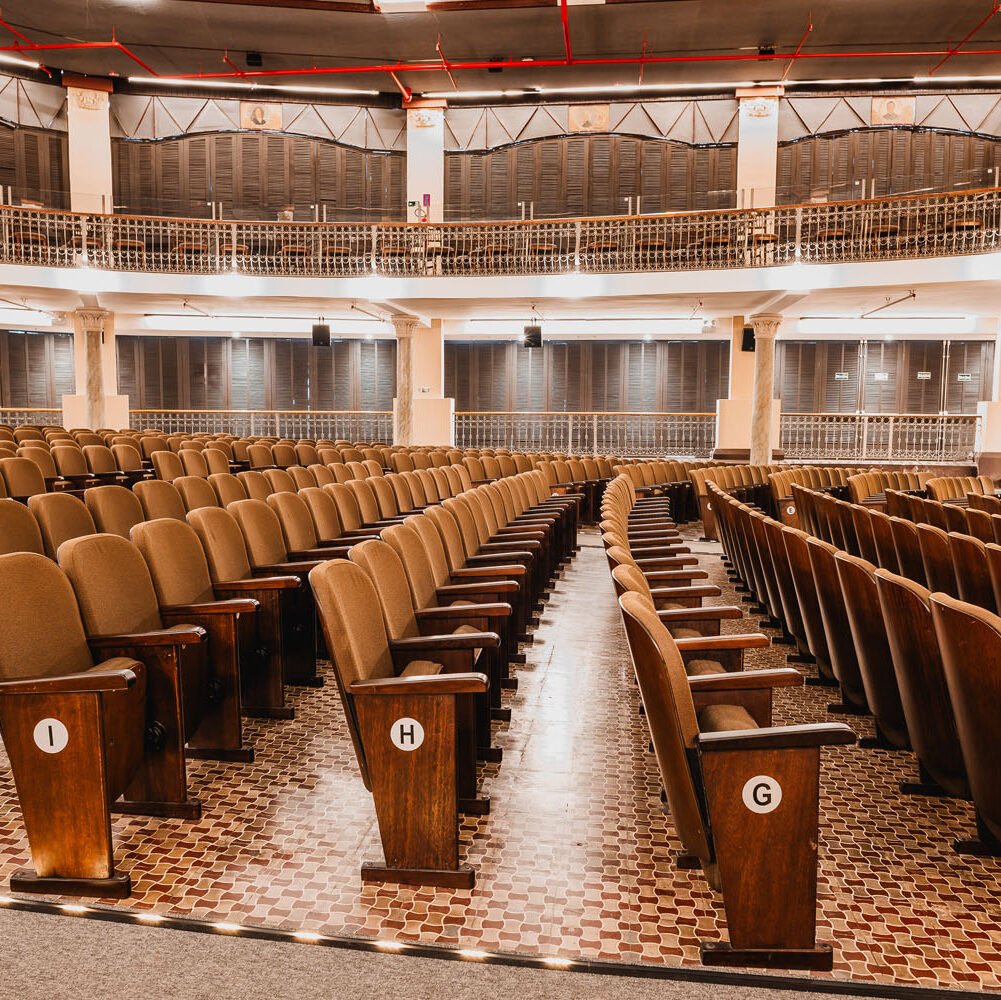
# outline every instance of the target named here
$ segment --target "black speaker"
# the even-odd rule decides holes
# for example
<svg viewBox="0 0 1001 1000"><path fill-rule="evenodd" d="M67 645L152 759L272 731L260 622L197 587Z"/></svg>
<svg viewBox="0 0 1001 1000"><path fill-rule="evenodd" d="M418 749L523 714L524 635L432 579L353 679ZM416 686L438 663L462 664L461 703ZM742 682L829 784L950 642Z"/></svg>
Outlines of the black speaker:
<svg viewBox="0 0 1001 1000"><path fill-rule="evenodd" d="M741 350L744 352L755 352L755 335L753 326L748 325L743 328Z"/></svg>
<svg viewBox="0 0 1001 1000"><path fill-rule="evenodd" d="M312 328L312 343L314 347L331 347L331 337L330 326L327 324L314 324Z"/></svg>
<svg viewBox="0 0 1001 1000"><path fill-rule="evenodd" d="M524 328L522 344L525 348L540 348L542 345L542 330L540 325L528 325Z"/></svg>

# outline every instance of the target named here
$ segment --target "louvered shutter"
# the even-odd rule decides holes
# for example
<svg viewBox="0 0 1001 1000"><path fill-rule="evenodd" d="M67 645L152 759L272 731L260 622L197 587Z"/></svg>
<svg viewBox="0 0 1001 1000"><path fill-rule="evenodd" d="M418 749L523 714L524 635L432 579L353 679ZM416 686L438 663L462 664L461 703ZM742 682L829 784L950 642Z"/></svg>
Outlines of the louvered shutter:
<svg viewBox="0 0 1001 1000"><path fill-rule="evenodd" d="M967 414L976 413L978 400L989 396L989 381L993 359L994 344L990 342L970 342L952 341L950 346L945 398L945 408L948 413ZM968 379L961 379L959 375L970 375Z"/></svg>
<svg viewBox="0 0 1001 1000"><path fill-rule="evenodd" d="M467 217L466 205L467 201L464 179L464 164L468 155L461 153L452 152L445 154L444 205L443 211L445 221L461 221Z"/></svg>
<svg viewBox="0 0 1001 1000"><path fill-rule="evenodd" d="M587 141L587 179L587 197L588 209L585 214L603 216L618 214L618 207L613 200L613 185L611 173L613 137L607 136L590 136Z"/></svg>
<svg viewBox="0 0 1001 1000"><path fill-rule="evenodd" d="M143 408L138 379L138 351L140 338L132 337L116 336L117 370L117 390L119 394L128 396L130 409L139 409Z"/></svg>
<svg viewBox="0 0 1001 1000"><path fill-rule="evenodd" d="M548 345L542 348L524 348L516 345L514 357L515 371L515 399L514 408L518 411L540 411L546 409L546 396L544 352L549 349Z"/></svg>
<svg viewBox="0 0 1001 1000"><path fill-rule="evenodd" d="M209 139L203 135L185 140L181 146L183 153L181 163L183 184L181 202L181 212L192 217L210 217L211 213L208 170L209 162Z"/></svg>
<svg viewBox="0 0 1001 1000"><path fill-rule="evenodd" d="M545 140L537 146L537 181L534 210L536 218L556 217L569 214L567 188L566 151L566 140Z"/></svg>
<svg viewBox="0 0 1001 1000"><path fill-rule="evenodd" d="M654 213L662 211L665 164L669 161L670 149L664 142L643 142L641 150L640 178L639 183L642 210L647 213Z"/></svg>
<svg viewBox="0 0 1001 1000"><path fill-rule="evenodd" d="M235 409L261 410L270 408L267 389L266 366L267 344L263 339L241 338L232 342L230 351L231 381L230 406Z"/></svg>
<svg viewBox="0 0 1001 1000"><path fill-rule="evenodd" d="M543 347L545 362L547 389L547 399L544 409L552 411L565 411L569 409L568 402L568 345L564 343L548 342Z"/></svg>
<svg viewBox="0 0 1001 1000"><path fill-rule="evenodd" d="M943 344L939 341L910 341L903 345L906 359L903 407L905 413L937 413L941 405L943 354Z"/></svg>
<svg viewBox="0 0 1001 1000"><path fill-rule="evenodd" d="M867 345L863 389L863 410L868 413L891 413L897 411L897 376L899 344L895 342L886 342L870 341Z"/></svg>
<svg viewBox="0 0 1001 1000"><path fill-rule="evenodd" d="M316 144L308 139L292 137L288 140L290 147L290 203L294 205L297 219L310 220L314 218L314 207L317 201L314 171L314 156L313 151Z"/></svg>

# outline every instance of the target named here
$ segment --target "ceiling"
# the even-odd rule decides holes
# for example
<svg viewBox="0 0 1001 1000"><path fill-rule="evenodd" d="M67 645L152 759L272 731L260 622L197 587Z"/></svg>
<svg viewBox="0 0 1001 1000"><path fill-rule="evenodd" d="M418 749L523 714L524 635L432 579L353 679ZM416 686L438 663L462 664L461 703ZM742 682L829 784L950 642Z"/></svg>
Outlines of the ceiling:
<svg viewBox="0 0 1001 1000"><path fill-rule="evenodd" d="M261 52L264 70L437 61L436 41L450 63L484 60L564 60L565 52L560 10L551 0L544 6L522 6L538 0L488 0L494 7L470 9L468 0L417 13L379 13L360 4L355 10L330 10L332 0L257 0L251 3L218 0L6 0L3 19L37 45L109 41L114 36L158 75L247 71L246 52ZM679 0L604 4L573 0L568 9L570 43L575 60L640 57L711 57L711 61L651 63L643 67L643 84L688 86L782 79L788 68L787 81L888 78L895 80L926 76L941 57L927 53L951 50L968 37L964 50L1001 50L1001 15L990 17L992 0L831 0L814 8L810 34L808 5L788 0ZM520 66L492 74L483 69L457 69L453 75L459 90L635 85L641 76L638 63L618 65ZM27 54L48 66L99 75L151 75L119 49L41 49ZM359 88L398 93L387 72L265 77L271 82ZM936 73L940 76L997 74L998 56L954 55ZM446 72L402 72L397 75L415 93L451 90ZM803 57L791 65L784 59L754 61L760 46L769 46L782 56L795 52L801 43ZM835 53L873 53L835 59ZM227 50L235 70L222 61Z"/></svg>

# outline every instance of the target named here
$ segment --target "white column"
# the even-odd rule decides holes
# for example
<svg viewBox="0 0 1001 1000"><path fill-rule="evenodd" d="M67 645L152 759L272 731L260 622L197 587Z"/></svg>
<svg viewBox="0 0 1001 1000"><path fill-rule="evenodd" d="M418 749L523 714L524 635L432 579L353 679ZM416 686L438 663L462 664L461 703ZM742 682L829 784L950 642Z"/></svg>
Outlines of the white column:
<svg viewBox="0 0 1001 1000"><path fill-rule="evenodd" d="M445 163L444 159L445 101L413 101L407 108L407 147L406 222L425 221L434 223L443 221ZM429 198L428 207L424 207L425 195Z"/></svg>
<svg viewBox="0 0 1001 1000"><path fill-rule="evenodd" d="M1001 476L1001 321L999 321L995 340L993 369L987 394L989 399L978 402L977 408L979 423L975 449L978 473L996 478Z"/></svg>
<svg viewBox="0 0 1001 1000"><path fill-rule="evenodd" d="M444 344L448 321L434 320L429 327L421 326L416 328L413 335L412 352L413 407L412 416L412 443L426 445L452 445L454 441L454 399L444 396Z"/></svg>
<svg viewBox="0 0 1001 1000"><path fill-rule="evenodd" d="M408 445L413 443L413 333L418 321L412 317L393 317L393 323L397 343L396 364L397 382L394 403L394 445Z"/></svg>
<svg viewBox="0 0 1001 1000"><path fill-rule="evenodd" d="M737 208L767 208L775 205L778 152L778 119L779 101L784 89L780 87L739 88L736 93L739 101L737 159Z"/></svg>
<svg viewBox="0 0 1001 1000"><path fill-rule="evenodd" d="M750 451L750 464L765 465L772 463L772 453L777 444L773 416L776 409L773 398L774 384L774 356L775 338L782 320L779 314L759 314L749 318L755 333L754 369Z"/></svg>
<svg viewBox="0 0 1001 1000"><path fill-rule="evenodd" d="M76 394L63 396L63 418L66 427L125 429L129 426L129 397L117 394L117 359L113 313L97 308L82 308L74 311L74 357Z"/></svg>
<svg viewBox="0 0 1001 1000"><path fill-rule="evenodd" d="M111 82L66 74L63 81L67 88L70 192L72 212L113 213L110 101Z"/></svg>

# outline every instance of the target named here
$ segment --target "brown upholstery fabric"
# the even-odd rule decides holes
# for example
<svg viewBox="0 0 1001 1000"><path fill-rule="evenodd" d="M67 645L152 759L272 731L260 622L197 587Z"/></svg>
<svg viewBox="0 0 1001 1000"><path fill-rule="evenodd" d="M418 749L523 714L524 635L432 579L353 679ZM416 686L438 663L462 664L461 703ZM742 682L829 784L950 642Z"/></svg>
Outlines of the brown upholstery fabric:
<svg viewBox="0 0 1001 1000"><path fill-rule="evenodd" d="M382 537L394 550L400 559L405 571L410 588L413 603L416 608L424 608L436 605L437 587L429 558L421 538L413 528L404 523L387 528L382 533Z"/></svg>
<svg viewBox="0 0 1001 1000"><path fill-rule="evenodd" d="M96 533L94 521L84 502L68 493L52 493L30 497L28 503L29 509L37 521L42 535L46 555L51 559L55 559L60 546L66 540Z"/></svg>
<svg viewBox="0 0 1001 1000"><path fill-rule="evenodd" d="M117 634L162 629L155 591L148 569L140 553L130 542L112 534L95 534L69 540L59 548L59 564L71 581L88 635Z"/></svg>
<svg viewBox="0 0 1001 1000"><path fill-rule="evenodd" d="M0 499L0 554L24 552L45 555L44 544L37 521L29 509L17 501L10 499Z"/></svg>
<svg viewBox="0 0 1001 1000"><path fill-rule="evenodd" d="M251 567L243 534L237 521L229 511L219 508L201 508L189 513L187 520L198 536L206 556L212 581L218 583L245 579L251 576Z"/></svg>
<svg viewBox="0 0 1001 1000"><path fill-rule="evenodd" d="M0 680L61 675L90 669L93 665L72 586L62 571L52 561L37 553L22 552L0 555Z"/></svg>
<svg viewBox="0 0 1001 1000"><path fill-rule="evenodd" d="M195 476L183 476L174 480L173 484L180 494L186 511L208 506L219 506L219 500L213 487L206 479Z"/></svg>
<svg viewBox="0 0 1001 1000"><path fill-rule="evenodd" d="M263 475L271 488L272 493L279 492L296 492L297 487L293 478L286 469L269 469L264 471Z"/></svg>
<svg viewBox="0 0 1001 1000"><path fill-rule="evenodd" d="M146 519L152 520L164 517L169 517L179 520L185 520L186 514L183 501L179 493L172 483L163 482L159 480L149 480L136 483L132 490L139 499Z"/></svg>
<svg viewBox="0 0 1001 1000"><path fill-rule="evenodd" d="M162 606L189 604L214 601L215 597L205 554L198 536L192 527L186 523L170 519L161 519L135 525L130 538L143 557L150 572L158 602Z"/></svg>
<svg viewBox="0 0 1001 1000"><path fill-rule="evenodd" d="M719 704L705 706L698 714L699 727L701 732L716 732L746 730L758 728L757 724L744 707L739 705Z"/></svg>
<svg viewBox="0 0 1001 1000"><path fill-rule="evenodd" d="M208 477L208 481L215 492L220 506L225 507L235 501L248 498L247 492L242 482L235 476L229 473L214 473Z"/></svg>
<svg viewBox="0 0 1001 1000"><path fill-rule="evenodd" d="M306 504L312 518L316 535L320 542L332 541L340 537L343 533L343 529L336 505L329 493L319 487L313 487L301 491L299 495Z"/></svg>
<svg viewBox="0 0 1001 1000"><path fill-rule="evenodd" d="M348 532L356 530L364 525L356 497L350 488L350 484L337 483L322 487L334 501L344 531Z"/></svg>
<svg viewBox="0 0 1001 1000"><path fill-rule="evenodd" d="M261 472L251 470L238 473L237 477L242 484L247 494L248 498L253 499L265 500L273 491L269 482Z"/></svg>
<svg viewBox="0 0 1001 1000"><path fill-rule="evenodd" d="M288 551L293 552L315 548L318 544L318 539L310 510L305 501L298 493L276 493L269 497L267 503L277 516L280 525L285 546Z"/></svg>
<svg viewBox="0 0 1001 1000"><path fill-rule="evenodd" d="M18 456L0 459L0 473L5 483L7 495L11 497L28 497L46 492L46 485L41 472L36 464L29 459Z"/></svg>
<svg viewBox="0 0 1001 1000"><path fill-rule="evenodd" d="M390 545L378 539L371 539L351 548L349 556L350 561L364 569L375 586L381 605L388 635L393 639L413 637L420 634L416 621L409 583L401 560Z"/></svg>
<svg viewBox="0 0 1001 1000"><path fill-rule="evenodd" d="M252 566L267 566L287 561L288 553L285 546L280 523L275 513L264 501L250 499L233 503L228 509L234 516L242 531Z"/></svg>

